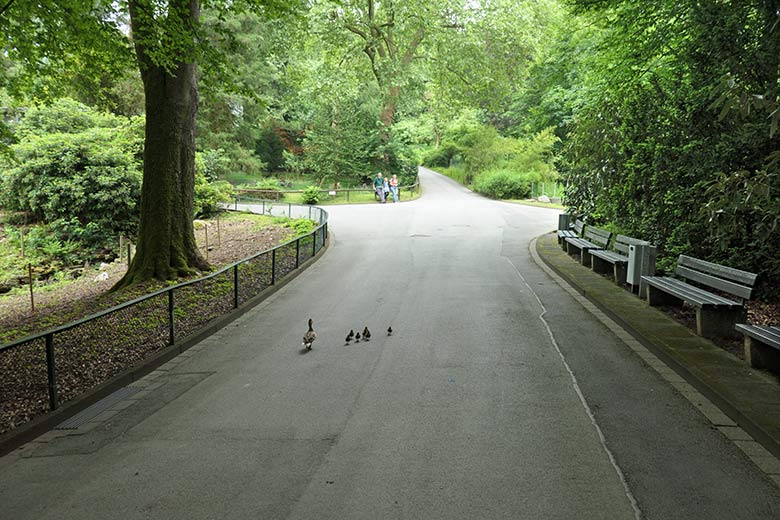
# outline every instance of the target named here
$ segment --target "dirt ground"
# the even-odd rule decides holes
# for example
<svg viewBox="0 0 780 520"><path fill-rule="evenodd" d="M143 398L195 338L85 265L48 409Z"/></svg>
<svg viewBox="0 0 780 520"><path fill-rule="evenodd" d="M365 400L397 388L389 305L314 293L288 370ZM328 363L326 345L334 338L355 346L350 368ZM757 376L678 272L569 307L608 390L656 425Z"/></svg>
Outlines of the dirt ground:
<svg viewBox="0 0 780 520"><path fill-rule="evenodd" d="M75 320L163 287L163 282L154 282L113 294L106 294L111 287L123 276L127 269L126 258L101 266L96 266L71 283L50 288L35 286L34 293L35 312L32 312L29 292L25 291L12 295L0 295L0 331L13 331L13 339L4 333L0 338L0 344ZM258 231L256 223L250 220L221 220L218 238L215 222L208 222L209 251L205 248L206 235L205 228L196 229L196 238L201 252L215 268L246 258L256 253L269 249L290 238L292 231L280 224L273 224Z"/></svg>

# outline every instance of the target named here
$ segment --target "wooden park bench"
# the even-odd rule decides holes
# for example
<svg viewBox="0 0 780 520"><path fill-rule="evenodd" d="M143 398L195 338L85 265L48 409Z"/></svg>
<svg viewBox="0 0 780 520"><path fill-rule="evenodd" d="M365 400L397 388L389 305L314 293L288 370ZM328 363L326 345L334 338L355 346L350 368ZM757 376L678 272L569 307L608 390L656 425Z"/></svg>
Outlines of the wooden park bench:
<svg viewBox="0 0 780 520"><path fill-rule="evenodd" d="M577 218L574 223L575 224L570 225L569 229L557 230L558 243L561 245L562 249L566 250L566 244L565 240L568 238L577 238L581 236L585 225L583 221Z"/></svg>
<svg viewBox="0 0 780 520"><path fill-rule="evenodd" d="M780 327L776 326L772 326L741 324L736 324L736 330L744 335L744 347L745 359L753 368L766 368L780 371Z"/></svg>
<svg viewBox="0 0 780 520"><path fill-rule="evenodd" d="M743 302L750 299L757 275L752 273L705 261L684 255L679 255L675 274L679 277L705 287L737 297L737 301L720 295L673 277L651 276L642 276L641 281L647 285L647 300L649 305L681 305L685 301L696 308L696 324L697 332L700 336L709 337L723 336L736 337L735 326L738 321L744 321L746 313Z"/></svg>
<svg viewBox="0 0 780 520"><path fill-rule="evenodd" d="M605 249L591 251L591 266L594 271L600 273L607 273L612 272L615 281L619 284L625 284L626 280L628 260L629 246L634 245L646 245L650 243L627 236L618 234L614 239L611 250Z"/></svg>
<svg viewBox="0 0 780 520"><path fill-rule="evenodd" d="M612 234L613 233L593 226L586 226L584 232L583 238L573 237L564 238L567 253L571 255L579 252L580 256L580 261L582 265L591 266L591 251L606 249Z"/></svg>
<svg viewBox="0 0 780 520"><path fill-rule="evenodd" d="M255 197L263 199L272 200L279 200L283 194L279 190L265 189L249 188L247 189L240 190L239 194L244 195L251 197Z"/></svg>

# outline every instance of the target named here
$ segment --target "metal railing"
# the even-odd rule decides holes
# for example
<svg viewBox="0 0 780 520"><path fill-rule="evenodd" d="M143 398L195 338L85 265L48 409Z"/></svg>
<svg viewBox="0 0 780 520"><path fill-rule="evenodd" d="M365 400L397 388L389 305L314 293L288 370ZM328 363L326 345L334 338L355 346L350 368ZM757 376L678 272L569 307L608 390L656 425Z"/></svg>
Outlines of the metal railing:
<svg viewBox="0 0 780 520"><path fill-rule="evenodd" d="M249 207L250 211L261 208L265 214L295 218L308 218L318 223L312 232L224 267L204 277L168 287L67 324L0 346L0 434L10 431L51 410L121 373L153 353L179 342L204 327L211 321L230 312L288 276L321 250L327 237L327 213L319 207L263 204L257 208ZM100 362L108 357L111 363Z"/></svg>
<svg viewBox="0 0 780 520"><path fill-rule="evenodd" d="M305 192L305 190L279 190L256 188L244 188L236 191L236 202L238 203L239 199L265 198L269 204L274 204L287 205L288 203L280 201L285 194L300 194ZM341 196L345 196L346 202L350 202L350 193L368 194L373 195L376 191L372 188L340 188L338 189L323 189L319 190L320 194L327 195L336 198ZM399 192L399 199L403 199L404 190L412 196L419 188L419 179L416 182L410 185L398 186ZM271 197L279 197L275 200L271 200Z"/></svg>

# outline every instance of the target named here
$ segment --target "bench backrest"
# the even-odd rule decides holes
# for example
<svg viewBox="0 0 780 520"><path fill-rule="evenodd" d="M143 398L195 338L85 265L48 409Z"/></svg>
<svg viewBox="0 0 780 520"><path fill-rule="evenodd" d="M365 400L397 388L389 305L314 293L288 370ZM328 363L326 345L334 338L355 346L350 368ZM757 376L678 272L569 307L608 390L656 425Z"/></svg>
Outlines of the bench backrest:
<svg viewBox="0 0 780 520"><path fill-rule="evenodd" d="M586 226L584 238L588 240L605 248L610 240L612 233L603 229L591 226Z"/></svg>
<svg viewBox="0 0 780 520"><path fill-rule="evenodd" d="M621 253L626 256L628 256L629 250L629 245L649 245L649 242L623 235L618 234L615 239L613 246L614 250Z"/></svg>
<svg viewBox="0 0 780 520"><path fill-rule="evenodd" d="M577 234L577 235L582 236L584 226L584 222L580 219L576 219L573 226L574 230Z"/></svg>
<svg viewBox="0 0 780 520"><path fill-rule="evenodd" d="M746 300L750 299L757 275L752 273L709 262L684 255L680 255L677 263L676 274L686 279L691 280L703 285L720 290Z"/></svg>

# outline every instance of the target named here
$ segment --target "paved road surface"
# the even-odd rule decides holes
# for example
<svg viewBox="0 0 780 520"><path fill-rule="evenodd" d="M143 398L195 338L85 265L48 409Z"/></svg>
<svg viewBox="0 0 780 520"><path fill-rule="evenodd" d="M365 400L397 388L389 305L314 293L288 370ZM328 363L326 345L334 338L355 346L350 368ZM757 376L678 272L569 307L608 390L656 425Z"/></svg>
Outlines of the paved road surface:
<svg viewBox="0 0 780 520"><path fill-rule="evenodd" d="M555 227L558 212L485 200L437 174L422 170L423 198L409 203L331 208L331 248L319 262L258 307L182 356L156 379L157 387L116 416L89 431L36 444L0 460L0 518L7 519L375 519L450 519L491 518L524 519L744 519L780 518L780 494L770 481L695 409L539 269L530 259L529 240ZM310 316L319 335L312 352L301 351L300 340ZM344 346L345 332L369 325L373 340ZM383 332L390 324L396 332L389 338Z"/></svg>

